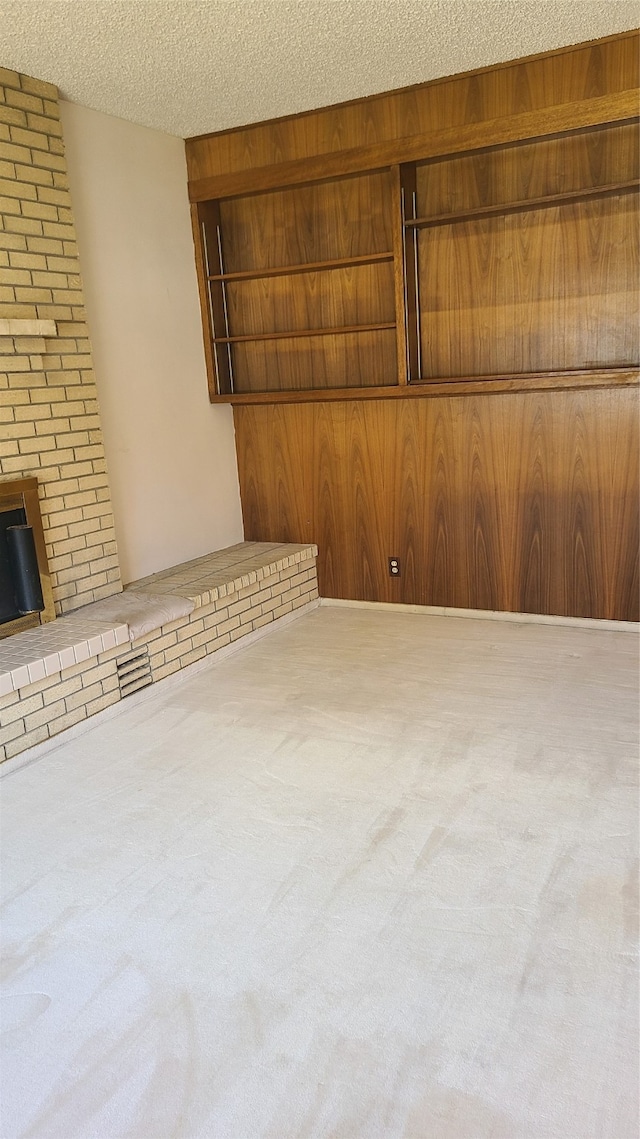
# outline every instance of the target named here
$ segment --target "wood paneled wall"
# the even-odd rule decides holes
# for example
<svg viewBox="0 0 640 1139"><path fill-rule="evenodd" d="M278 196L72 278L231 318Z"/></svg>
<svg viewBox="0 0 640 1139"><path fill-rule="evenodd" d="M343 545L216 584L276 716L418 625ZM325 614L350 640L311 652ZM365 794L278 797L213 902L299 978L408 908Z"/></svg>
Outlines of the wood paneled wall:
<svg viewBox="0 0 640 1139"><path fill-rule="evenodd" d="M517 391L420 394L409 388L386 399L301 403L277 402L233 407L246 539L318 542L320 591L324 596L632 620L638 620L638 388L606 369L637 363L637 260L621 200L603 199L546 210L464 222L466 240L453 241L450 224L418 231L422 283L421 346L424 375L451 377L589 366L592 374L569 390L526 390L526 375ZM594 98L638 87L638 37L629 34L309 114L193 140L186 145L190 183L265 168L274 172L270 185L277 187L278 165L447 129ZM576 140L574 160L554 141L520 149L517 160L507 149L418 169L417 196L425 213L445 213L573 190L574 185L606 185L614 137L618 179L638 160L636 128L621 127L619 138L604 133ZM330 232L312 232L286 208L288 191L275 190L256 216L249 198L221 204L235 219L232 263L240 271L245 263L244 237L261 250L260 227L277 232L280 244L262 243L265 266L336 255ZM343 338L344 359L314 352L300 339L296 373L308 353L308 387L329 386L329 373L370 373L376 386L396 381L393 333L382 332L371 360L359 358L371 345ZM249 330L260 327L262 304L292 319L286 283L240 286L229 291L237 324ZM358 268L344 275L335 320L387 318L390 286L378 265L379 307L359 313ZM281 364L274 384L273 348L249 344L242 365L257 389L292 388L300 381ZM309 294L296 293L305 318L324 314L325 297L312 281ZM369 249L389 250L386 219L374 211ZM347 233L353 188L338 210ZM388 557L400 558L401 578L389 578ZM326 192L309 188L309 200Z"/></svg>
<svg viewBox="0 0 640 1139"><path fill-rule="evenodd" d="M324 596L629 620L638 619L638 395L635 387L589 391L536 392L425 399L234 407L246 539L318 543L320 593ZM393 580L388 573L388 556L400 557L402 577Z"/></svg>

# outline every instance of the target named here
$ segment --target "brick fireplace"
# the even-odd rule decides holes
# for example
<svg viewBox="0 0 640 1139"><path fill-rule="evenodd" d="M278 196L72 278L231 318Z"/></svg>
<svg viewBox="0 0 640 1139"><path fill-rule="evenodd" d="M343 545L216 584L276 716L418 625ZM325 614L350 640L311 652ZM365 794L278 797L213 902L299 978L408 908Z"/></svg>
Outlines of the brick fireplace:
<svg viewBox="0 0 640 1139"><path fill-rule="evenodd" d="M56 89L47 83L0 69L0 492L38 495L47 567L44 585L59 621L28 612L15 635L0 638L0 762L48 740L146 688L235 645L241 638L257 636L276 622L289 620L317 603L316 546L242 542L141 579L122 590L90 344L86 321ZM25 525L33 521L25 508ZM26 504L11 500L12 509Z"/></svg>
<svg viewBox="0 0 640 1139"><path fill-rule="evenodd" d="M58 615L69 613L86 604L120 592L121 582L98 406L59 115L57 88L47 83L0 68L0 480L36 477L54 606Z"/></svg>

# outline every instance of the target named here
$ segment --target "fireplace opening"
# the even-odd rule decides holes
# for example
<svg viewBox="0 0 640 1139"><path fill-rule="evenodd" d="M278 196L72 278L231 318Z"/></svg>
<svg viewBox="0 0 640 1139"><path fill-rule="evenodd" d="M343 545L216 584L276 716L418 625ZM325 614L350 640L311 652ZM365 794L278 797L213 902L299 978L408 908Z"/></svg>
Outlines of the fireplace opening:
<svg viewBox="0 0 640 1139"><path fill-rule="evenodd" d="M55 615L46 554L36 478L0 482L0 639L53 619Z"/></svg>

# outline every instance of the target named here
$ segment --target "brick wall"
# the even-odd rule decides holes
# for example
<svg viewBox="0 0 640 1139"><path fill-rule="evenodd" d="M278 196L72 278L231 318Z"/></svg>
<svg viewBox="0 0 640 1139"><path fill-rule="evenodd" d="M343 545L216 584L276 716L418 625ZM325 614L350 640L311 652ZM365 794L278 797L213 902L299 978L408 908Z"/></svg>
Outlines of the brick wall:
<svg viewBox="0 0 640 1139"><path fill-rule="evenodd" d="M40 486L40 500L56 610L60 614L120 591L121 583L89 338L87 330L56 88L49 84L0 68L0 319L55 320L57 337L0 336L0 477L37 476Z"/></svg>

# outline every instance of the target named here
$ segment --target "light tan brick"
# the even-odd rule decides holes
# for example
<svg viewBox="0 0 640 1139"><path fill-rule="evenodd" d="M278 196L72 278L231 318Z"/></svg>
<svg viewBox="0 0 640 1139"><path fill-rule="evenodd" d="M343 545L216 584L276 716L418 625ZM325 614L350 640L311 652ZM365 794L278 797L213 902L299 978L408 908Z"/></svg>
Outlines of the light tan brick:
<svg viewBox="0 0 640 1139"><path fill-rule="evenodd" d="M4 141L0 141L0 159L3 159L14 162L25 162L30 163L31 159L31 155L29 149L12 142Z"/></svg>
<svg viewBox="0 0 640 1139"><path fill-rule="evenodd" d="M21 78L18 73L3 67L0 67L0 86L19 89L21 86Z"/></svg>
<svg viewBox="0 0 640 1139"><path fill-rule="evenodd" d="M57 217L56 207L41 201L34 201L22 199L21 204L22 213L26 216L43 220L43 222L50 221L53 217Z"/></svg>
<svg viewBox="0 0 640 1139"><path fill-rule="evenodd" d="M14 719L10 720L4 716L0 728L0 744L5 745L24 734L24 719L20 716L16 716Z"/></svg>
<svg viewBox="0 0 640 1139"><path fill-rule="evenodd" d="M27 121L29 129L38 132L43 133L47 136L62 136L62 128L59 121L35 113L27 112Z"/></svg>
<svg viewBox="0 0 640 1139"><path fill-rule="evenodd" d="M42 114L44 110L43 102L41 98L31 93L16 89L8 89L6 92L6 102L8 106L16 107L26 111L30 111L38 114Z"/></svg>
<svg viewBox="0 0 640 1139"><path fill-rule="evenodd" d="M20 199L21 203L30 200L36 203L37 197L37 191L35 186L26 184L17 180L6 178L0 178L0 194L5 198Z"/></svg>
<svg viewBox="0 0 640 1139"><path fill-rule="evenodd" d="M15 234L4 231L0 231L0 249L22 251L27 249L27 238L23 235Z"/></svg>
<svg viewBox="0 0 640 1139"><path fill-rule="evenodd" d="M42 80L33 78L25 75L21 75L20 80L21 88L25 91L57 103L58 93L57 88L52 84Z"/></svg>
<svg viewBox="0 0 640 1139"><path fill-rule="evenodd" d="M6 104L0 104L0 123L4 123L12 127L17 127L21 128L27 126L27 115L23 110L7 106Z"/></svg>
<svg viewBox="0 0 640 1139"><path fill-rule="evenodd" d="M11 141L27 147L45 151L49 151L49 144L47 135L27 128L22 124L10 125L10 133Z"/></svg>
<svg viewBox="0 0 640 1139"><path fill-rule="evenodd" d="M6 757L10 758L33 746L46 740L49 736L48 725L43 725L6 745Z"/></svg>
<svg viewBox="0 0 640 1139"><path fill-rule="evenodd" d="M25 723L26 731L30 732L44 724L48 724L49 722L65 712L65 704L63 700L59 700L49 705L47 705L40 710L32 713L25 718Z"/></svg>
<svg viewBox="0 0 640 1139"><path fill-rule="evenodd" d="M11 224L5 227L13 232L30 235L40 235L42 232L42 223L38 220L21 216L11 218ZM2 206L0 201L0 211Z"/></svg>
<svg viewBox="0 0 640 1139"><path fill-rule="evenodd" d="M51 736L56 735L62 731L67 729L87 718L86 706L83 705L73 710L65 713L49 723L49 732Z"/></svg>
<svg viewBox="0 0 640 1139"><path fill-rule="evenodd" d="M3 368L8 372L28 372L31 370L30 361L28 356L17 356L17 355L10 358L3 363Z"/></svg>
<svg viewBox="0 0 640 1139"><path fill-rule="evenodd" d="M178 632L178 641L181 642L192 640L193 636L204 631L204 621L202 619L194 621L187 621L183 627Z"/></svg>
<svg viewBox="0 0 640 1139"><path fill-rule="evenodd" d="M64 245L59 239L39 237L29 237L27 240L27 248L31 251L48 255L58 255L63 253L64 249Z"/></svg>
<svg viewBox="0 0 640 1139"><path fill-rule="evenodd" d="M67 275L47 270L45 263L45 270L37 270L32 272L32 283L37 286L45 287L53 289L66 288L67 284Z"/></svg>
<svg viewBox="0 0 640 1139"><path fill-rule="evenodd" d="M53 188L53 174L50 170L35 166L25 166L21 164L16 164L16 177L22 183L34 184L37 187L49 187ZM38 188L37 192L39 200L48 201L46 197L42 198Z"/></svg>
<svg viewBox="0 0 640 1139"><path fill-rule="evenodd" d="M180 659L180 664L181 668L184 668L195 663L206 656L206 651L204 647L194 647Z"/></svg>
<svg viewBox="0 0 640 1139"><path fill-rule="evenodd" d="M4 193L0 193L0 214L2 217L4 228L11 231L15 230L15 225L12 217L21 215L21 202L19 197L14 194L10 195Z"/></svg>
<svg viewBox="0 0 640 1139"><path fill-rule="evenodd" d="M65 702L68 712L82 705L86 705L95 699L97 699L103 695L102 689L100 683L95 683L66 698Z"/></svg>
<svg viewBox="0 0 640 1139"><path fill-rule="evenodd" d="M224 635L226 633L240 627L240 618L237 616L225 620L216 627L217 636L219 637Z"/></svg>
<svg viewBox="0 0 640 1139"><path fill-rule="evenodd" d="M108 693L104 693L96 699L90 702L87 706L87 714L90 716L102 711L108 707L119 701L120 697L119 693L113 690Z"/></svg>
<svg viewBox="0 0 640 1139"><path fill-rule="evenodd" d="M8 709L4 709L2 713L2 722L7 724L13 722L17 719L22 719L43 708L43 696L41 692L35 692L24 697L21 693L27 690L23 689L18 693L19 699Z"/></svg>
<svg viewBox="0 0 640 1139"><path fill-rule="evenodd" d="M91 683L104 682L104 680L115 675L117 681L116 670L116 664L114 659L113 660L98 664L85 673L82 678L84 687L84 676L91 677ZM119 651L122 652L122 646Z"/></svg>

